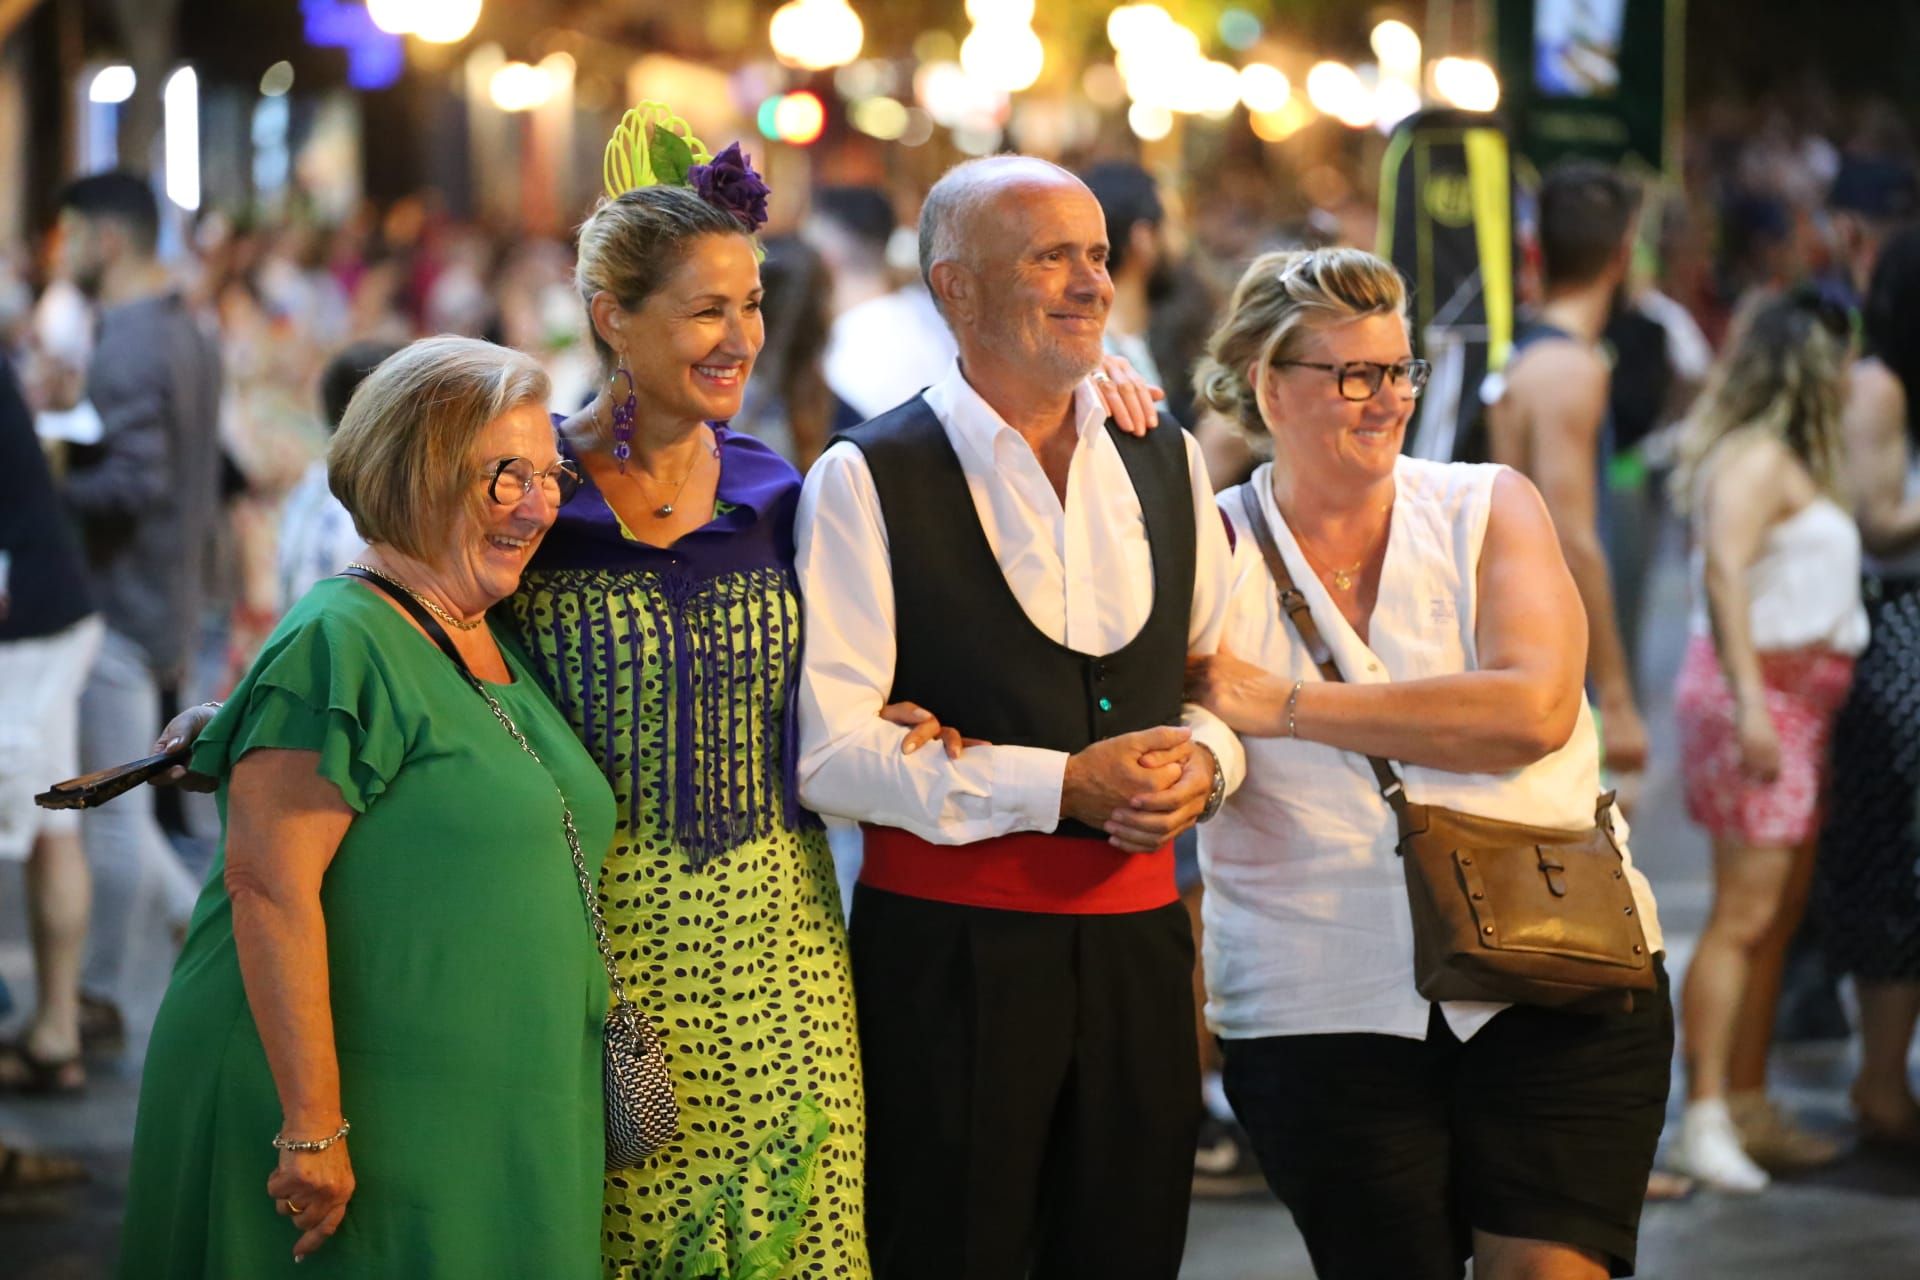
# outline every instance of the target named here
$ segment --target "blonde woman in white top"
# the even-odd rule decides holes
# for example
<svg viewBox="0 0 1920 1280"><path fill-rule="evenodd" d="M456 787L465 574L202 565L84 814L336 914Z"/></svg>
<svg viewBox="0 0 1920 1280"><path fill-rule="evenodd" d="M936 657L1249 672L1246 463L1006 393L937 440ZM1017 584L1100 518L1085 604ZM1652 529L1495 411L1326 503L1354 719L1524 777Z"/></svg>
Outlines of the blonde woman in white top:
<svg viewBox="0 0 1920 1280"><path fill-rule="evenodd" d="M1665 984L1629 1014L1594 1015L1484 1004L1431 1004L1415 992L1412 935L1393 816L1373 783L1365 753L1397 760L1413 799L1520 822L1579 829L1594 821L1599 746L1582 686L1587 638L1580 601L1543 502L1528 480L1507 468L1423 463L1399 452L1426 366L1410 358L1404 286L1392 265L1354 249L1265 255L1247 268L1197 381L1204 400L1273 441L1275 461L1219 500L1238 536L1222 655L1191 663L1190 692L1244 736L1247 779L1201 836L1210 1024L1225 1044L1227 1090L1273 1188L1294 1214L1322 1278L1455 1280L1470 1255L1480 1280L1525 1276L1585 1280L1632 1271L1641 1203L1663 1118L1673 1031ZM1246 528L1250 504L1258 504L1348 683L1326 683L1277 603L1274 584ZM1652 949L1661 947L1652 899L1637 872L1630 872Z"/></svg>
<svg viewBox="0 0 1920 1280"><path fill-rule="evenodd" d="M1681 1002L1689 1099L1675 1158L1688 1172L1726 1190L1757 1191L1769 1181L1763 1167L1818 1164L1839 1154L1833 1143L1800 1130L1765 1099L1765 1063L1787 946L1804 912L1813 872L1832 731L1869 632L1860 592L1861 541L1854 520L1835 499L1841 468L1841 399L1850 346L1849 317L1808 290L1764 302L1749 318L1682 435L1675 500L1694 517L1694 622L1675 697L1688 813L1714 840L1714 901L1683 985Z"/></svg>

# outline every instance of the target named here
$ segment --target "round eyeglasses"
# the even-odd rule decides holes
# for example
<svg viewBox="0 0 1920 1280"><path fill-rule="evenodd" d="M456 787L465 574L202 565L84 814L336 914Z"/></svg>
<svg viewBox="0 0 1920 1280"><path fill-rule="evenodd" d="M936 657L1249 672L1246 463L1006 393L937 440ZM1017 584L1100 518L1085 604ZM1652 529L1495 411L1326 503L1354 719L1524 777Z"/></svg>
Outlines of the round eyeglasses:
<svg viewBox="0 0 1920 1280"><path fill-rule="evenodd" d="M556 507L566 504L578 490L582 482L580 475L573 463L565 459L558 460L545 469L536 471L532 463L524 458L510 457L501 460L486 471L489 498L498 505L513 506L521 502L538 482Z"/></svg>
<svg viewBox="0 0 1920 1280"><path fill-rule="evenodd" d="M1420 359L1411 359L1391 364L1366 361L1352 361L1340 364L1291 360L1274 362L1276 367L1306 367L1334 373L1341 396L1350 401L1366 401L1378 394L1384 381L1398 388L1405 386L1410 397L1418 397L1432 374L1430 362Z"/></svg>

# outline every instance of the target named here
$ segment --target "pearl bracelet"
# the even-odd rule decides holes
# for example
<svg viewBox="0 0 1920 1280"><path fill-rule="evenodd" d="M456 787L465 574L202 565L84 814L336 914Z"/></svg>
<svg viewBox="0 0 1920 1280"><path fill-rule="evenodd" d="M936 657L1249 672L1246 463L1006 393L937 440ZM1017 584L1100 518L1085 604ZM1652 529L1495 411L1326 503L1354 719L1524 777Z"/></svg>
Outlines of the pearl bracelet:
<svg viewBox="0 0 1920 1280"><path fill-rule="evenodd" d="M271 1141L272 1148L281 1151L304 1152L320 1152L326 1150L347 1136L351 1128L350 1123L343 1118L343 1123L337 1131L327 1138L315 1140L289 1140L277 1134Z"/></svg>
<svg viewBox="0 0 1920 1280"><path fill-rule="evenodd" d="M1286 736L1290 738L1297 738L1297 728L1295 719L1297 707L1297 701L1305 682L1304 680L1296 680L1287 699L1285 711L1286 717Z"/></svg>

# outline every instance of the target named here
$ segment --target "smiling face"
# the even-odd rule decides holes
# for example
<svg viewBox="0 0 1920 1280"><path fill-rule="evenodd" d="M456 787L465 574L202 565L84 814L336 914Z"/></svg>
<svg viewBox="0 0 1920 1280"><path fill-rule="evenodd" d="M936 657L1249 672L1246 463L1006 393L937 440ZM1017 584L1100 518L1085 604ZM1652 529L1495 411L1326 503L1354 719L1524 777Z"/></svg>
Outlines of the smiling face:
<svg viewBox="0 0 1920 1280"><path fill-rule="evenodd" d="M1106 319L1113 300L1113 286L1107 270L1108 245L1102 208L1084 186L1063 173L1058 177L1024 177L1003 187L988 205L975 214L968 229L975 257L964 294L948 303L957 330L983 351L1052 385L1070 387L1088 375L1100 363Z"/></svg>
<svg viewBox="0 0 1920 1280"><path fill-rule="evenodd" d="M1392 475L1416 400L1407 384L1383 379L1377 394L1364 401L1349 401L1342 396L1337 375L1324 369L1289 366L1252 371L1264 381L1264 416L1277 446L1301 481L1347 485L1377 481ZM1406 324L1396 315L1370 315L1323 328L1306 328L1289 359L1337 366L1354 360L1392 365L1412 357Z"/></svg>
<svg viewBox="0 0 1920 1280"><path fill-rule="evenodd" d="M559 459L553 424L542 403L526 403L489 422L476 438L470 456L470 481L435 567L440 586L453 604L476 613L515 592L529 559L556 518L558 506L543 484L535 482L518 502L508 505L496 504L487 494L488 479L499 462L510 457L526 458L536 470L545 470Z"/></svg>
<svg viewBox="0 0 1920 1280"><path fill-rule="evenodd" d="M712 234L695 238L663 285L634 309L611 317L616 333L609 335L631 369L643 414L678 421L728 420L738 412L747 378L764 341L759 270L751 240L746 235Z"/></svg>

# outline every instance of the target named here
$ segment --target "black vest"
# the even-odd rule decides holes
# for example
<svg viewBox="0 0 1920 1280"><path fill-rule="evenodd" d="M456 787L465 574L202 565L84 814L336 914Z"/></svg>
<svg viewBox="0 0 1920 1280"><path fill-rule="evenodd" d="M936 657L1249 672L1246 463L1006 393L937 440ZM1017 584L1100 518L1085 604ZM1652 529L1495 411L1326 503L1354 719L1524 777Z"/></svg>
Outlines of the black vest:
<svg viewBox="0 0 1920 1280"><path fill-rule="evenodd" d="M1103 738L1180 721L1195 572L1195 518L1183 429L1167 423L1138 438L1107 425L1141 504L1151 555L1154 599L1149 616L1135 637L1115 653L1090 656L1065 647L1035 627L1010 588L981 527L964 472L941 423L922 397L916 398L840 436L861 449L872 475L887 533L895 598L896 670L888 701L914 701L966 736L994 743L1076 752ZM1054 835L1105 838L1105 833L1064 821Z"/></svg>

